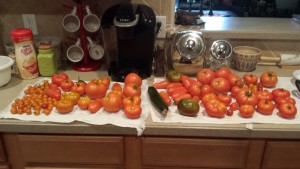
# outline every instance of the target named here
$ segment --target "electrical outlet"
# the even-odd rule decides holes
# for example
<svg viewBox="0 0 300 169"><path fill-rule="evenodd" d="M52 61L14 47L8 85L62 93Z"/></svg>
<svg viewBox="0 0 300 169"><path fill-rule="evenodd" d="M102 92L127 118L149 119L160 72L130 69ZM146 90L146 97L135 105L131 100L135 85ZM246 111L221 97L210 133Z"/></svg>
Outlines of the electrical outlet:
<svg viewBox="0 0 300 169"><path fill-rule="evenodd" d="M23 19L24 27L32 30L33 34L34 35L38 35L37 25L36 24L35 15L33 14L24 14L22 15Z"/></svg>
<svg viewBox="0 0 300 169"><path fill-rule="evenodd" d="M159 21L161 24L161 26L158 32L157 37L158 38L165 38L166 36L166 16L156 16L156 20L157 24Z"/></svg>

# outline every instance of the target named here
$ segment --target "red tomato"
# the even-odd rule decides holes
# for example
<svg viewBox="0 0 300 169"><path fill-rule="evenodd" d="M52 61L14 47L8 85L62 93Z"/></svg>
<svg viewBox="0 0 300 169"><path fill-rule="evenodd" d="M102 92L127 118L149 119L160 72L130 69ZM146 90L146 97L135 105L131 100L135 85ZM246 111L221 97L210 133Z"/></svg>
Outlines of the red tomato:
<svg viewBox="0 0 300 169"><path fill-rule="evenodd" d="M111 93L111 91L109 94L102 99L102 104L105 111L110 112L117 112L121 109L122 105L122 97L119 95L115 93Z"/></svg>
<svg viewBox="0 0 300 169"><path fill-rule="evenodd" d="M243 80L246 85L252 84L256 85L258 81L258 77L252 74L250 74L246 73L245 75L244 73Z"/></svg>
<svg viewBox="0 0 300 169"><path fill-rule="evenodd" d="M239 109L239 104L238 106L237 102L233 102L235 103L231 103L229 108L234 111Z"/></svg>
<svg viewBox="0 0 300 169"><path fill-rule="evenodd" d="M274 98L281 97L290 97L290 91L282 88L278 88L273 90L272 89L272 93L274 97Z"/></svg>
<svg viewBox="0 0 300 169"><path fill-rule="evenodd" d="M88 97L81 97L77 103L79 108L83 110L89 109L88 108L88 106L91 101L92 100Z"/></svg>
<svg viewBox="0 0 300 169"><path fill-rule="evenodd" d="M244 86L244 83L240 77L236 74L232 74L234 73L230 74L227 76L227 80L228 80L232 89L233 86L237 86L240 87L240 88Z"/></svg>
<svg viewBox="0 0 300 169"><path fill-rule="evenodd" d="M116 82L112 84L112 90L115 90L123 92L121 91L123 90L121 85L118 83Z"/></svg>
<svg viewBox="0 0 300 169"><path fill-rule="evenodd" d="M104 97L107 91L107 90L106 86L102 83L101 83L97 80L93 80L89 82L88 83L85 88L85 92L88 97L92 99L95 99Z"/></svg>
<svg viewBox="0 0 300 169"><path fill-rule="evenodd" d="M51 77L52 84L53 83L57 85L60 86L60 83L64 80L68 79L68 75L66 73L62 72L63 73L53 74Z"/></svg>
<svg viewBox="0 0 300 169"><path fill-rule="evenodd" d="M209 93L205 94L202 98L202 102L204 106L208 101L213 99L217 99L217 95L213 93Z"/></svg>
<svg viewBox="0 0 300 169"><path fill-rule="evenodd" d="M288 119L295 118L295 117L297 113L297 109L295 105L291 103L284 103L280 105L279 108L279 113L281 117Z"/></svg>
<svg viewBox="0 0 300 169"><path fill-rule="evenodd" d="M215 78L211 81L210 85L215 93L228 93L230 90L230 85L227 79L221 77L219 78Z"/></svg>
<svg viewBox="0 0 300 169"><path fill-rule="evenodd" d="M90 113L95 113L99 111L102 107L102 103L101 99L97 98L99 99L97 99L90 101L90 103L88 105L88 109Z"/></svg>
<svg viewBox="0 0 300 169"><path fill-rule="evenodd" d="M278 81L278 77L277 77L276 73L275 73L271 71L269 71L262 73L262 75L260 77L260 82L263 87L271 88L275 87Z"/></svg>
<svg viewBox="0 0 300 169"><path fill-rule="evenodd" d="M85 94L85 89L86 83L84 82L77 82L72 86L71 90L72 92L76 92L77 93L81 96Z"/></svg>
<svg viewBox="0 0 300 169"><path fill-rule="evenodd" d="M294 99L290 97L279 97L275 98L275 103L278 107L279 106L284 103L291 103L295 105L296 103L295 99Z"/></svg>
<svg viewBox="0 0 300 169"><path fill-rule="evenodd" d="M257 93L252 92L250 89L242 89L237 93L236 100L239 105L246 105L244 104L252 105L254 107L256 106L258 102L258 98Z"/></svg>
<svg viewBox="0 0 300 169"><path fill-rule="evenodd" d="M226 115L228 116L232 116L234 111L230 109L228 109Z"/></svg>
<svg viewBox="0 0 300 169"><path fill-rule="evenodd" d="M216 71L215 72L215 77L227 78L231 73L231 70L227 67L223 67L221 68Z"/></svg>
<svg viewBox="0 0 300 169"><path fill-rule="evenodd" d="M199 83L201 82L197 83L194 83L190 84L188 88L188 92L193 96L199 96L200 98L202 85Z"/></svg>
<svg viewBox="0 0 300 169"><path fill-rule="evenodd" d="M201 93L200 98L202 98L205 94L212 93L212 89L210 85L206 85L206 84L202 86L201 89Z"/></svg>
<svg viewBox="0 0 300 169"><path fill-rule="evenodd" d="M72 88L74 84L72 80L68 79L64 80L63 80L60 85L60 86L62 90L67 92L72 90L70 89Z"/></svg>
<svg viewBox="0 0 300 169"><path fill-rule="evenodd" d="M275 107L275 105L272 101L268 100L260 100L257 105L257 111L264 115L270 115L272 114Z"/></svg>
<svg viewBox="0 0 300 169"><path fill-rule="evenodd" d="M239 107L239 113L241 117L245 118L249 118L253 117L253 115L255 111L254 106L246 104L242 105Z"/></svg>
<svg viewBox="0 0 300 169"><path fill-rule="evenodd" d="M61 96L61 91L56 84L50 83L48 89L47 87L44 91L45 95L46 95L57 100L60 100Z"/></svg>
<svg viewBox="0 0 300 169"><path fill-rule="evenodd" d="M98 79L98 82L104 84L108 90L110 83L110 79L106 77L101 77L103 78Z"/></svg>
<svg viewBox="0 0 300 169"><path fill-rule="evenodd" d="M128 106L124 107L124 114L125 114L127 118L134 119L135 119L139 118L142 112L142 109L140 105L130 105L132 106Z"/></svg>
<svg viewBox="0 0 300 169"><path fill-rule="evenodd" d="M141 97L139 96L135 96L131 97L124 97L122 100L122 106L124 107L130 105L128 106L135 105L140 105L141 103Z"/></svg>
<svg viewBox="0 0 300 169"><path fill-rule="evenodd" d="M236 97L238 93L242 88L241 88L237 86L233 86L231 89L231 93L233 97Z"/></svg>
<svg viewBox="0 0 300 169"><path fill-rule="evenodd" d="M257 92L258 100L267 100L272 101L274 98L272 93L267 90L262 90Z"/></svg>
<svg viewBox="0 0 300 169"><path fill-rule="evenodd" d="M197 80L203 84L210 84L211 81L213 81L211 80L215 78L215 74L213 70L206 68L202 68L204 69L201 69L198 71L196 77L197 75Z"/></svg>
<svg viewBox="0 0 300 169"><path fill-rule="evenodd" d="M224 94L219 93L217 96L217 99L222 102L227 106L230 105L231 101L232 101L232 97L230 95Z"/></svg>
<svg viewBox="0 0 300 169"><path fill-rule="evenodd" d="M136 85L138 84L130 83L126 83L128 84L125 84L123 91L123 95L126 97L139 96L141 96L141 90L140 86Z"/></svg>
<svg viewBox="0 0 300 169"><path fill-rule="evenodd" d="M127 74L124 80L125 85L130 83L137 84L135 85L141 86L142 84L142 80L141 78L138 74L134 73L130 73L128 74Z"/></svg>
<svg viewBox="0 0 300 169"><path fill-rule="evenodd" d="M216 99L212 99L208 101L207 102L204 106L205 109L208 115L212 117L222 118L226 115L227 111L227 108L225 104Z"/></svg>

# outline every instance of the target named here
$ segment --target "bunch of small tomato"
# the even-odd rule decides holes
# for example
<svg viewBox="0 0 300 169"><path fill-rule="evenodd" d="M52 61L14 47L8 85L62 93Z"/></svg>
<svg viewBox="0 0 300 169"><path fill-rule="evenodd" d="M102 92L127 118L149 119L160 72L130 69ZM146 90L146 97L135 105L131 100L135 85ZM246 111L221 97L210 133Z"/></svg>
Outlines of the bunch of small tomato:
<svg viewBox="0 0 300 169"><path fill-rule="evenodd" d="M200 104L200 100L208 115L212 117L222 118L226 115L231 117L236 109L242 118L251 118L256 111L264 115L271 115L276 107L279 111L279 115L284 118L294 118L297 112L296 102L290 95L290 91L283 88L276 88L276 86L278 79L277 75L271 71L264 72L259 77L253 74L246 73L241 77L234 73L232 73L230 69L226 67L223 67L215 71L208 68L200 69L197 73L195 80L185 75L173 71L171 75L167 75L167 79L153 84L156 89L165 89L160 92L160 94L166 104L170 106L172 101L176 104L183 98L194 100Z"/></svg>

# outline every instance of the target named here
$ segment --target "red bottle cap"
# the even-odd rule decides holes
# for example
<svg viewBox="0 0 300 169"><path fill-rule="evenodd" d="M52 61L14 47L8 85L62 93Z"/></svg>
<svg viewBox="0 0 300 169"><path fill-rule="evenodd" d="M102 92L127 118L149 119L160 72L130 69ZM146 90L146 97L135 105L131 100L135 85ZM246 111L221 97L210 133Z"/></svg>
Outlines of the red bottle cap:
<svg viewBox="0 0 300 169"><path fill-rule="evenodd" d="M33 39L33 35L32 30L24 28L20 29L16 29L12 30L10 34L11 34L11 37L14 42L19 42L31 40Z"/></svg>

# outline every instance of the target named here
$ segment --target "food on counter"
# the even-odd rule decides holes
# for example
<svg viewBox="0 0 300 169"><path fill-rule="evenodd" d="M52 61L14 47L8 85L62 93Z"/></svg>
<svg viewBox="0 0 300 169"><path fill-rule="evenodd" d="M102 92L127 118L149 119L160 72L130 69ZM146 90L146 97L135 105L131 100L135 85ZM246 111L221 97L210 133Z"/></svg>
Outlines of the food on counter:
<svg viewBox="0 0 300 169"><path fill-rule="evenodd" d="M61 82L64 80L68 79L69 78L67 74L63 72L55 74L54 73L51 77L51 79L52 83L53 83L60 87Z"/></svg>
<svg viewBox="0 0 300 169"><path fill-rule="evenodd" d="M82 110L87 110L90 102L92 101L89 97L85 96L84 97L80 97L80 98L77 103L78 107Z"/></svg>
<svg viewBox="0 0 300 169"><path fill-rule="evenodd" d="M62 93L62 95L61 99L71 100L72 101L74 105L76 105L80 98L80 95L78 93L74 92L66 92L68 93L64 92L66 93Z"/></svg>
<svg viewBox="0 0 300 169"><path fill-rule="evenodd" d="M247 73L243 75L243 80L246 86L247 85L252 84L256 85L258 81L258 77L257 76L252 74Z"/></svg>
<svg viewBox="0 0 300 169"><path fill-rule="evenodd" d="M247 105L251 105L255 107L256 106L258 102L258 98L257 93L256 93L249 89L245 88L243 89L242 89L238 92L236 96L236 100L239 105L239 106L247 104Z"/></svg>
<svg viewBox="0 0 300 169"><path fill-rule="evenodd" d="M271 88L275 87L278 81L278 77L277 77L276 73L275 73L271 71L267 71L267 72L262 73L260 77L260 82L262 86L267 88Z"/></svg>
<svg viewBox="0 0 300 169"><path fill-rule="evenodd" d="M242 78L241 78L236 74L232 73L228 75L226 79L229 81L231 88L235 86L241 87L240 88L244 86L244 82Z"/></svg>
<svg viewBox="0 0 300 169"><path fill-rule="evenodd" d="M121 96L118 94L113 92L109 92L103 99L102 97L102 105L105 111L112 113L117 112L121 109L122 105L122 96Z"/></svg>
<svg viewBox="0 0 300 169"><path fill-rule="evenodd" d="M216 78L212 79L212 80L210 84L210 85L215 93L223 93L225 94L229 92L230 90L230 84L228 80L224 78L220 77L218 78Z"/></svg>
<svg viewBox="0 0 300 169"><path fill-rule="evenodd" d="M200 107L199 102L196 101L192 99L187 98L183 98L185 99L182 99L178 102L177 107L178 110L180 114L186 116L190 116L194 117L197 116L198 112L200 111Z"/></svg>
<svg viewBox="0 0 300 169"><path fill-rule="evenodd" d="M161 97L158 92L154 87L150 86L148 88L148 94L151 102L154 108L161 114L165 117L167 114L169 109L168 108L168 107Z"/></svg>
<svg viewBox="0 0 300 169"><path fill-rule="evenodd" d="M198 71L196 76L198 81L202 83L203 84L210 84L211 81L213 81L211 80L215 78L215 74L214 71L208 68L204 68L202 69L201 69Z"/></svg>
<svg viewBox="0 0 300 169"><path fill-rule="evenodd" d="M88 103L88 107L87 107L90 113L94 114L95 113L99 111L102 107L102 99L96 98L98 99L92 100Z"/></svg>
<svg viewBox="0 0 300 169"><path fill-rule="evenodd" d="M170 98L168 93L165 91L160 91L159 94L167 106L171 106L172 102Z"/></svg>
<svg viewBox="0 0 300 169"><path fill-rule="evenodd" d="M87 84L85 88L85 92L88 97L92 99L95 99L104 97L106 94L108 87L106 86L107 84L102 83L102 81L98 79L94 79L87 83Z"/></svg>
<svg viewBox="0 0 300 169"><path fill-rule="evenodd" d="M220 94L217 94L217 99L222 102L227 106L229 106L232 101L232 96L227 94L222 93L218 93Z"/></svg>
<svg viewBox="0 0 300 169"><path fill-rule="evenodd" d="M166 89L169 83L169 81L168 80L164 80L153 84L152 87L156 88L157 89Z"/></svg>
<svg viewBox="0 0 300 169"><path fill-rule="evenodd" d="M124 80L125 85L128 84L135 84L139 86L139 88L142 84L142 80L140 76L138 74L134 73L130 73L128 74L127 74Z"/></svg>
<svg viewBox="0 0 300 169"><path fill-rule="evenodd" d="M290 95L290 91L286 89L282 88L277 88L273 90L272 91L272 96L273 94L274 98L281 97L289 97Z"/></svg>
<svg viewBox="0 0 300 169"><path fill-rule="evenodd" d="M270 115L272 114L274 109L275 109L275 105L272 101L268 100L260 100L257 105L257 111L262 114L265 115Z"/></svg>
<svg viewBox="0 0 300 169"><path fill-rule="evenodd" d="M166 74L166 78L171 82L180 82L181 81L181 77L183 74L178 72L174 70L168 70Z"/></svg>
<svg viewBox="0 0 300 169"><path fill-rule="evenodd" d="M219 77L227 79L226 78L231 74L231 70L227 67L222 67L214 72L215 76L215 77L219 78Z"/></svg>
<svg viewBox="0 0 300 169"><path fill-rule="evenodd" d="M219 118L224 118L227 112L227 106L222 102L217 99L211 99L207 101L204 105L204 107L208 115L209 116Z"/></svg>
<svg viewBox="0 0 300 169"><path fill-rule="evenodd" d="M239 115L244 118L249 118L253 117L253 115L255 111L255 109L253 105L245 104L244 105L240 105L239 111Z"/></svg>
<svg viewBox="0 0 300 169"><path fill-rule="evenodd" d="M44 94L48 96L57 100L60 100L61 96L61 91L56 84L50 83L48 87L44 89Z"/></svg>
<svg viewBox="0 0 300 169"><path fill-rule="evenodd" d="M291 103L284 103L280 105L279 108L279 112L280 116L284 118L289 119L295 118L295 116L297 113L297 109L295 105Z"/></svg>
<svg viewBox="0 0 300 169"><path fill-rule="evenodd" d="M71 91L72 86L73 88L74 82L72 80L68 79L64 80L60 83L60 85L61 89L66 92Z"/></svg>
<svg viewBox="0 0 300 169"><path fill-rule="evenodd" d="M64 99L62 99L60 100L55 103L55 107L57 111L58 112L62 114L66 114L72 112L72 111L74 107L74 102L73 104L72 100Z"/></svg>
<svg viewBox="0 0 300 169"><path fill-rule="evenodd" d="M132 83L128 83L130 84L125 84L124 88L123 89L123 94L125 97L140 96L141 96L141 87L136 84Z"/></svg>
<svg viewBox="0 0 300 169"><path fill-rule="evenodd" d="M83 96L85 94L85 90L86 82L80 80L77 82L75 82L71 89L72 92L76 92L77 93L81 96Z"/></svg>
<svg viewBox="0 0 300 169"><path fill-rule="evenodd" d="M134 96L130 97L123 97L122 101L122 105L123 107L135 105L140 105L141 103L141 97L139 96Z"/></svg>
<svg viewBox="0 0 300 169"><path fill-rule="evenodd" d="M140 117L142 113L142 106L141 108L140 104L135 104L131 105L128 105L124 107L124 113L126 117L132 119L136 119Z"/></svg>

